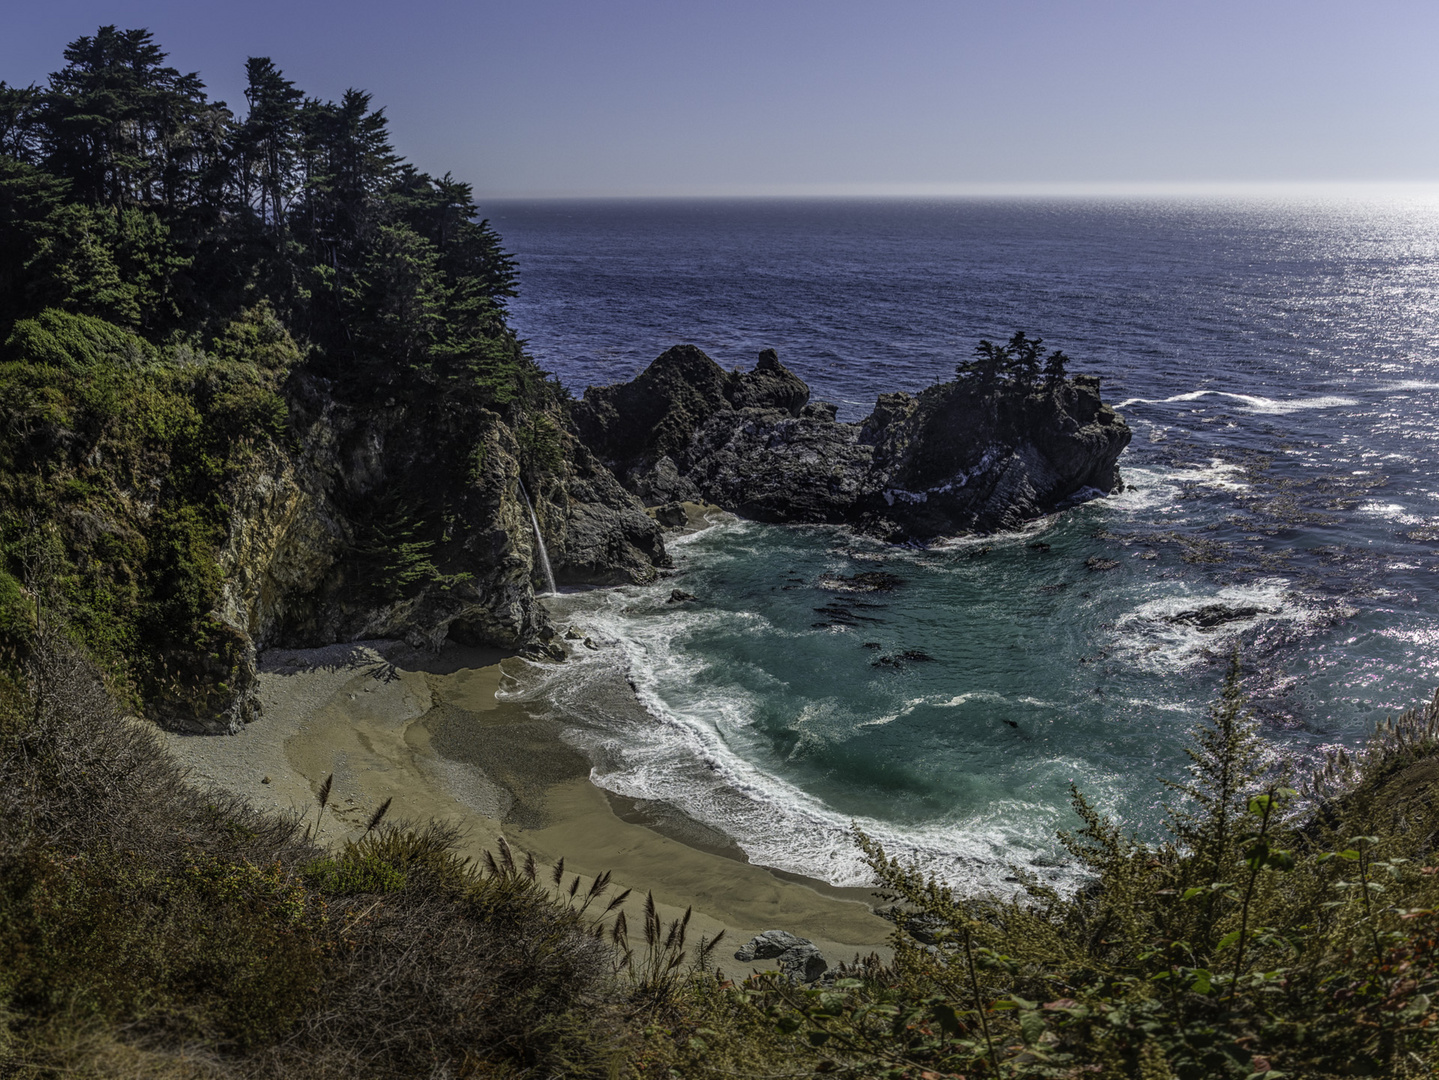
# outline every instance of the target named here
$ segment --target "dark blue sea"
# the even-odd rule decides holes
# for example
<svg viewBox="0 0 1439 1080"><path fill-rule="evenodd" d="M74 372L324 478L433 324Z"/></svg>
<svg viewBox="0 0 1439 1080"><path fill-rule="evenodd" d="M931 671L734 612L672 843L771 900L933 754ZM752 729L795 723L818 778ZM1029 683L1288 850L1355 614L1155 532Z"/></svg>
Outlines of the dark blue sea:
<svg viewBox="0 0 1439 1080"><path fill-rule="evenodd" d="M1152 837L1163 829L1164 779L1183 777L1185 734L1207 713L1235 645L1273 760L1301 770L1331 745L1357 746L1376 721L1428 698L1439 684L1439 476L1439 202L1078 200L528 202L486 208L519 264L522 290L511 311L532 355L572 391L631 378L669 345L692 341L726 367L748 366L768 346L849 420L867 415L877 394L944 381L979 340L1023 331L1069 353L1075 370L1096 374L1135 432L1121 463L1126 490L1006 536L958 537L920 550L894 549L832 529L731 522L671 545L684 577L661 586L572 594L551 600L555 612L609 647L510 692L554 701L573 741L593 754L595 782L623 796L664 802L735 839L753 861L846 884L865 877L847 830L853 822L948 880L970 888L999 884L1018 863L1061 883L1074 880L1053 834L1072 823L1066 794L1071 781L1127 826ZM904 579L855 630L823 624L824 575L883 568ZM651 714L643 724L604 715L592 705L586 680L621 666ZM875 667L875 656L925 651L935 662ZM1209 627L1193 615L1216 604L1241 615ZM664 603L676 582L702 598L694 607Z"/></svg>

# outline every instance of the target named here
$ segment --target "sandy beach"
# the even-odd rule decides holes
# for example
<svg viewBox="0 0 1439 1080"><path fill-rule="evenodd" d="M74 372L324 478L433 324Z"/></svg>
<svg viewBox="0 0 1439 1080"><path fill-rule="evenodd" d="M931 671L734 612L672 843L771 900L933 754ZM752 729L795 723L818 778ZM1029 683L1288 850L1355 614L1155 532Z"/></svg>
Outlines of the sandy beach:
<svg viewBox="0 0 1439 1080"><path fill-rule="evenodd" d="M320 820L319 839L330 845L358 835L380 803L392 798L387 821L444 821L460 828L463 853L478 858L500 838L548 866L563 856L567 869L587 879L608 869L619 889L632 888L631 925L648 890L668 919L692 905L691 940L727 931L716 961L733 976L753 969L731 958L734 948L761 930L784 929L815 941L832 963L876 950L885 956L890 924L872 913L873 897L867 890L837 888L752 865L728 838L684 816L682 808L623 800L590 783L590 762L561 739L559 725L523 704L496 700L496 690L530 662L491 650L448 646L436 655L399 642L362 642L310 650L273 649L261 657L260 694L264 715L235 736L165 736L170 748L198 784L233 791L261 807L316 818L316 793L327 776L334 775L330 805ZM616 688L616 707L640 709L632 694Z"/></svg>

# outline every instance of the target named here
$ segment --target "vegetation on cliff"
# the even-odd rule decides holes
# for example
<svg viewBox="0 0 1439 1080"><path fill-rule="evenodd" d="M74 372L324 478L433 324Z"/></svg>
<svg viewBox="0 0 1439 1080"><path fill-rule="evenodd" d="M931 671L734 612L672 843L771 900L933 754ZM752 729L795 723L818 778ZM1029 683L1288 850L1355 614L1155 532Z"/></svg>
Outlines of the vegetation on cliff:
<svg viewBox="0 0 1439 1080"><path fill-rule="evenodd" d="M364 603L393 605L458 583L480 563L453 534L466 514L494 517L509 468L529 472L533 489L573 456L560 410L560 392L528 359L506 321L505 304L516 290L515 268L462 182L420 172L393 153L384 114L359 90L331 103L306 96L264 57L248 61L245 116L208 97L201 79L171 66L148 32L107 26L72 43L46 86L0 87L0 587L0 633L22 647L32 633L35 593L64 606L67 625L132 703L161 716L210 718L236 709L252 629L219 616L224 578L217 560L233 523L237 488L320 443L344 445L391 432L430 433L429 445L390 455L417 475L351 484L341 454L310 468L309 494L334 532L328 597L364 591ZM306 611L296 634L352 631L364 621ZM498 437L486 491L477 495L463 462L480 463ZM518 562L501 568L496 580L522 575ZM475 588L472 610L492 595ZM507 546L486 536L485 550Z"/></svg>

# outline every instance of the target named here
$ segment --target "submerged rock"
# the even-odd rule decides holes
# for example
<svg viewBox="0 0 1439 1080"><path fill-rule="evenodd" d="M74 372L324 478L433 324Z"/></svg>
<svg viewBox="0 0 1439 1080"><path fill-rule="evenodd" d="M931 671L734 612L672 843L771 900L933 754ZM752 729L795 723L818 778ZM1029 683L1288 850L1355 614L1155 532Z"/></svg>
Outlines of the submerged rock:
<svg viewBox="0 0 1439 1080"><path fill-rule="evenodd" d="M703 498L733 512L764 521L845 523L891 541L1012 528L1051 511L1122 487L1116 461L1132 435L1122 419L1100 399L1098 378L1084 376L1028 387L957 380L916 394L881 394L871 415L858 423L838 423L834 405L809 402L809 389L767 349L752 372L726 371L692 344L668 349L631 383L589 388L572 412L579 435L632 491L651 502Z"/></svg>
<svg viewBox="0 0 1439 1080"><path fill-rule="evenodd" d="M1276 614L1274 609L1255 606L1232 606L1221 604L1211 604L1205 606L1166 617L1165 621L1175 624L1191 626L1204 630L1212 629L1233 622L1251 619L1261 615Z"/></svg>
<svg viewBox="0 0 1439 1080"><path fill-rule="evenodd" d="M921 650L912 650L914 649L891 655L883 655L872 662L871 667L888 667L897 668L902 667L907 663L929 663L936 662L936 658Z"/></svg>
<svg viewBox="0 0 1439 1080"><path fill-rule="evenodd" d="M849 593L865 593L890 592L903 584L903 579L897 575L884 571L866 571L848 577L841 575L824 575L817 582L818 587L825 590Z"/></svg>

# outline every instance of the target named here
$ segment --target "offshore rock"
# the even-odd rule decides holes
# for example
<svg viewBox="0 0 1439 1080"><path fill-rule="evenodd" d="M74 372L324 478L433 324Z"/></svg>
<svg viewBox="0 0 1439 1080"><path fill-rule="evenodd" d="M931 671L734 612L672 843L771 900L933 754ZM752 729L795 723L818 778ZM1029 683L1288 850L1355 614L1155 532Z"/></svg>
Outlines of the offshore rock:
<svg viewBox="0 0 1439 1080"><path fill-rule="evenodd" d="M767 349L752 372L726 371L696 347L682 344L665 352L631 383L589 389L572 411L579 436L637 495L649 502L702 498L742 515L764 521L844 523L892 541L1017 528L1026 521L1122 487L1116 461L1132 436L1126 424L1100 397L1100 379L1084 375L1035 385L955 381L914 394L881 394L871 415L856 423L838 423L834 405L809 401L808 388Z"/></svg>
<svg viewBox="0 0 1439 1080"><path fill-rule="evenodd" d="M1269 615L1276 614L1276 609L1256 606L1231 606L1215 603L1166 617L1165 621L1175 624L1191 626L1205 631L1211 630L1232 622L1247 620L1260 615Z"/></svg>

